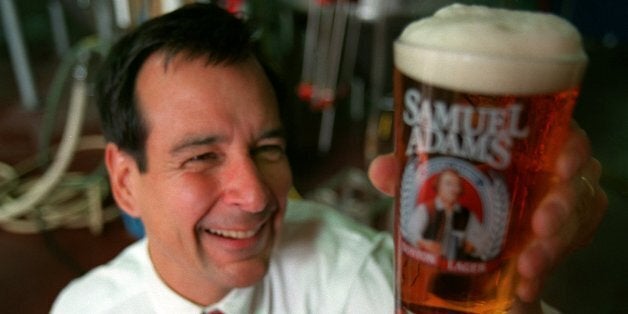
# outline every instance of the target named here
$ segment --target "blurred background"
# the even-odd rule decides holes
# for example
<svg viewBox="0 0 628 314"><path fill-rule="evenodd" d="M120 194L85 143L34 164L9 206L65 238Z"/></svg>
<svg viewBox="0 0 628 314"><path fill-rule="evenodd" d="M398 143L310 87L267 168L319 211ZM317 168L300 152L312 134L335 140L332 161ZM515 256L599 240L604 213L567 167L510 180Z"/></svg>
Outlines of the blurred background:
<svg viewBox="0 0 628 314"><path fill-rule="evenodd" d="M102 56L116 37L149 17L161 14L190 1L106 0L0 0L0 286L1 313L40 313L48 311L56 295L69 281L95 266L105 262L134 240L141 229L120 216L110 199L102 166L98 119L90 94L91 80ZM391 200L378 194L369 184L364 171L376 154L392 151L391 47L394 39L409 21L432 14L436 9L453 2L440 0L369 0L347 1L275 0L223 1L223 6L246 17L255 28L261 51L286 85L282 108L288 131L289 151L296 189L302 197L330 203L357 220L381 229L389 229ZM604 165L602 183L610 199L608 212L593 242L566 260L552 275L544 291L544 300L566 313L628 313L628 250L626 226L628 219L628 2L607 0L457 1L548 11L569 19L581 31L590 61L574 117L591 138L594 154Z"/></svg>

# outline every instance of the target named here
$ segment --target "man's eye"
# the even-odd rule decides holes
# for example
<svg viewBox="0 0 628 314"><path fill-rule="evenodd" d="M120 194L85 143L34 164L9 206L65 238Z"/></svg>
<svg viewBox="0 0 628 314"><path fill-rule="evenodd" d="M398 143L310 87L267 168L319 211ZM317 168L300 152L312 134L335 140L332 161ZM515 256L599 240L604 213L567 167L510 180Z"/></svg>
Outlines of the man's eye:
<svg viewBox="0 0 628 314"><path fill-rule="evenodd" d="M215 161L219 159L219 155L213 152L208 152L206 153L200 154L193 157L188 160L188 162L198 162L211 161Z"/></svg>
<svg viewBox="0 0 628 314"><path fill-rule="evenodd" d="M284 147L280 145L265 145L255 148L252 152L253 156L257 159L262 159L266 161L277 161L284 157L285 151Z"/></svg>

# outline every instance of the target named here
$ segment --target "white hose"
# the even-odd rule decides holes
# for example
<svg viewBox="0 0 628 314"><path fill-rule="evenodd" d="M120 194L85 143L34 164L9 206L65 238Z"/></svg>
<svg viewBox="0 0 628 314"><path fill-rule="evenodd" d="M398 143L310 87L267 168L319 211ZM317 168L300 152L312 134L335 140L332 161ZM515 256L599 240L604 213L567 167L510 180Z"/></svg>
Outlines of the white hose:
<svg viewBox="0 0 628 314"><path fill-rule="evenodd" d="M80 134L85 108L86 99L87 99L85 78L75 80L72 88L69 108L67 116L67 121L58 151L52 164L42 176L27 192L15 199L0 205L0 222L8 220L9 218L22 215L33 209L59 182L63 175L66 171L75 151Z"/></svg>

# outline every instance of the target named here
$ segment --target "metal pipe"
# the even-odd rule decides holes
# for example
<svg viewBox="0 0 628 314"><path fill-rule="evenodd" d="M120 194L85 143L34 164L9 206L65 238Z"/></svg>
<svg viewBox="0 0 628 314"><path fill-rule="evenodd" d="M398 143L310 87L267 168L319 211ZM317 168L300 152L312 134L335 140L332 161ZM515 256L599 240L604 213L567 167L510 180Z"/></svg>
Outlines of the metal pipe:
<svg viewBox="0 0 628 314"><path fill-rule="evenodd" d="M62 6L59 0L49 0L48 4L48 8L49 14L51 21L51 28L56 52L59 57L63 57L68 51L70 46L69 41L69 37L67 31L67 26L65 21L65 17Z"/></svg>
<svg viewBox="0 0 628 314"><path fill-rule="evenodd" d="M35 110L38 106L38 99L34 82L31 68L29 63L27 50L23 40L22 32L19 26L18 15L16 9L12 0L0 0L2 20L14 70L21 99L24 107L29 110Z"/></svg>
<svg viewBox="0 0 628 314"><path fill-rule="evenodd" d="M111 8L106 0L96 0L92 2L93 4L92 9L96 24L96 27L98 35L107 42L111 42L113 39L113 19L112 15Z"/></svg>
<svg viewBox="0 0 628 314"><path fill-rule="evenodd" d="M126 29L130 27L132 23L132 20L128 0L113 0L112 2L114 10L114 14L116 22L117 27L121 29Z"/></svg>

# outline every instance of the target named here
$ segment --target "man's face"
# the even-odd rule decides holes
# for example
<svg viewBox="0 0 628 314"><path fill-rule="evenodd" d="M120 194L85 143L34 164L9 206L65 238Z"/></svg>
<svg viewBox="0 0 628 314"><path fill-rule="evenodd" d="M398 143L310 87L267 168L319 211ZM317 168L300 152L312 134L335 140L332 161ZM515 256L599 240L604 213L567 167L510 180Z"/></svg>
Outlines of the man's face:
<svg viewBox="0 0 628 314"><path fill-rule="evenodd" d="M150 56L137 75L136 92L148 134L146 142L147 172L131 174L136 213L144 222L148 239L150 256L160 276L177 292L198 303L214 302L231 288L248 286L260 280L266 273L273 244L277 238L286 205L286 197L292 181L274 93L259 64L252 60L233 65L207 65L204 58L190 60L176 55L165 68L163 55L158 53ZM216 290L214 298L208 296L212 293L206 289Z"/></svg>
<svg viewBox="0 0 628 314"><path fill-rule="evenodd" d="M460 179L457 174L447 171L441 174L438 183L438 196L447 206L451 206L457 203L458 199L462 192L462 187Z"/></svg>

